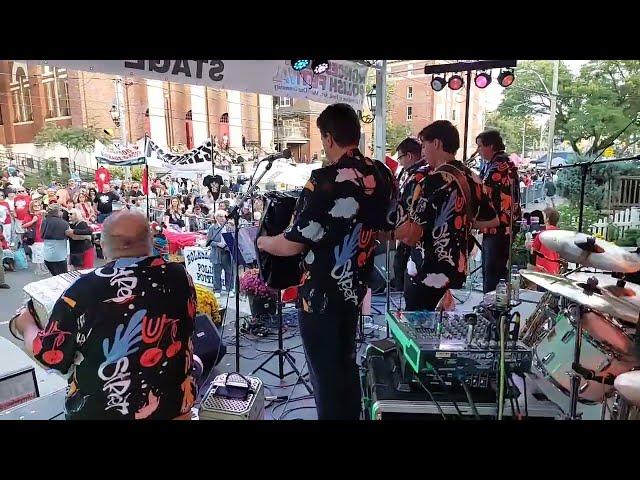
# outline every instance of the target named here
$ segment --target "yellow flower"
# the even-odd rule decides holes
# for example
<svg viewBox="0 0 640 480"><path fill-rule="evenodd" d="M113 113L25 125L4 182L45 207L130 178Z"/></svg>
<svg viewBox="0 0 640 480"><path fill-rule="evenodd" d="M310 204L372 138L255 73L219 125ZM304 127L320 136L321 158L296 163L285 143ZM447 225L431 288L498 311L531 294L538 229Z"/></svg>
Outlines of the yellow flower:
<svg viewBox="0 0 640 480"><path fill-rule="evenodd" d="M197 301L197 314L205 314L209 316L213 322L218 326L221 322L221 318L219 312L219 305L217 299L211 290L201 285L197 284L195 286Z"/></svg>

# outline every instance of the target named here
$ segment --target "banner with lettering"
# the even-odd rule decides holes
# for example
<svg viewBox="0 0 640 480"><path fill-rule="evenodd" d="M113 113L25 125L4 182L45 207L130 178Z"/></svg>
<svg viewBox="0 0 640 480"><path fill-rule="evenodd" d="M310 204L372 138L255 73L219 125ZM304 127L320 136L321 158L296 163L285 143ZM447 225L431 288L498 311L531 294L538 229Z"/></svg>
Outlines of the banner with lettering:
<svg viewBox="0 0 640 480"><path fill-rule="evenodd" d="M208 287L213 289L214 285L214 275L213 266L209 258L210 254L210 248L192 247L183 247L183 254L186 268L194 283Z"/></svg>
<svg viewBox="0 0 640 480"><path fill-rule="evenodd" d="M293 71L289 60L31 60L27 63L45 66L59 67L80 71L120 75L134 81L147 79L206 86L218 89L234 90L286 97L303 98L327 104L340 103L347 103L356 109L362 109L364 104L366 81L368 67L344 60L330 60L327 72L316 75L308 68L300 72Z"/></svg>
<svg viewBox="0 0 640 480"><path fill-rule="evenodd" d="M94 155L99 163L117 166L129 166L145 164L146 160L144 149L144 138L136 144L130 144L125 146L117 144L105 145L98 140L95 140L94 151Z"/></svg>

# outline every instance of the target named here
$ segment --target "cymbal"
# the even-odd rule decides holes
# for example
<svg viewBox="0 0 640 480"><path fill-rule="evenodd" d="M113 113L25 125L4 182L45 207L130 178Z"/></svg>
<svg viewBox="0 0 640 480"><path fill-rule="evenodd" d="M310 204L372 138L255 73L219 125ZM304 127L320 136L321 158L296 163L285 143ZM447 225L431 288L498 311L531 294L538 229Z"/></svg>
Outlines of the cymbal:
<svg viewBox="0 0 640 480"><path fill-rule="evenodd" d="M617 298L606 290L598 287L592 290L588 289L586 283L580 283L564 277L538 272L526 270L519 270L522 277L547 290L593 310L613 317L630 324L636 324L640 316L640 305L636 305L622 298Z"/></svg>
<svg viewBox="0 0 640 480"><path fill-rule="evenodd" d="M627 400L637 406L640 406L640 371L631 371L629 372L623 373L617 376L614 382L614 388Z"/></svg>
<svg viewBox="0 0 640 480"><path fill-rule="evenodd" d="M546 247L556 252L564 259L570 262L607 271L626 273L632 273L640 270L640 254L628 251L614 244L583 233L561 230L549 230L540 232L539 237L542 244Z"/></svg>

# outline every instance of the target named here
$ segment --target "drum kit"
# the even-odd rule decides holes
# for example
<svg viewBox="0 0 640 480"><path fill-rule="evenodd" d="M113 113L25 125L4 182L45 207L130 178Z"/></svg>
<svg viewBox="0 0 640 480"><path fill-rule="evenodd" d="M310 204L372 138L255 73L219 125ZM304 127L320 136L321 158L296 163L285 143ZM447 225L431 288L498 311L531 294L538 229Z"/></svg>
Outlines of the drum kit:
<svg viewBox="0 0 640 480"><path fill-rule="evenodd" d="M565 261L577 264L578 268L562 275L555 275L529 270L520 270L521 277L546 291L538 307L521 332L520 339L534 350L534 362L541 375L569 398L568 419L580 419L577 406L602 403L602 419L611 404L609 418L619 420L640 419L640 286L624 280L626 274L640 271L640 253L631 252L614 244L580 233L558 230L540 232L540 241L547 248L558 253ZM604 271L601 274L581 271L585 267Z"/></svg>

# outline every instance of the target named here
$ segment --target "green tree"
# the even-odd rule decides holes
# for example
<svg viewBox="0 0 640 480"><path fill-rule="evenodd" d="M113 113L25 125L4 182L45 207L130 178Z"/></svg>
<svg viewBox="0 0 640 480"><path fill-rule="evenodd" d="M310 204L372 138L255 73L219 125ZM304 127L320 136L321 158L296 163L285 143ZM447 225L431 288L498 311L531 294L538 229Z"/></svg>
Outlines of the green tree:
<svg viewBox="0 0 640 480"><path fill-rule="evenodd" d="M535 124L531 116L523 115L519 117L505 115L498 111L487 113L485 122L486 128L492 128L496 129L500 132L506 146L507 153L516 153L521 156L522 155L523 131L524 133L525 156L529 156L535 145L537 147L539 143L539 135L540 129Z"/></svg>
<svg viewBox="0 0 640 480"><path fill-rule="evenodd" d="M409 126L405 125L395 125L391 124L387 126L386 135L387 150L391 152L394 152L399 143L411 135L411 130Z"/></svg>
<svg viewBox="0 0 640 480"><path fill-rule="evenodd" d="M94 150L95 140L98 140L106 144L110 143L109 136L100 130L93 127L59 127L56 125L47 125L34 137L34 142L37 146L42 147L62 146L66 148L71 162L74 162L79 152L88 152ZM72 157L71 152L75 152Z"/></svg>
<svg viewBox="0 0 640 480"><path fill-rule="evenodd" d="M640 97L637 93L640 88L640 60L593 60L583 65L579 74L574 75L564 63L560 62L555 130L557 136L568 142L578 155L588 157L598 153L613 141L616 136L640 110ZM548 88L552 86L553 66L552 61L524 61L519 63L516 73L516 80L510 88L505 89L504 98L498 109L501 114L512 117L548 115L550 110L550 99L538 77L533 71L538 73ZM620 138L617 144L623 152L639 139L640 128L632 126Z"/></svg>

